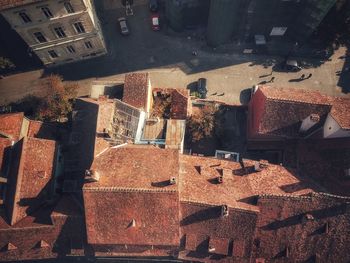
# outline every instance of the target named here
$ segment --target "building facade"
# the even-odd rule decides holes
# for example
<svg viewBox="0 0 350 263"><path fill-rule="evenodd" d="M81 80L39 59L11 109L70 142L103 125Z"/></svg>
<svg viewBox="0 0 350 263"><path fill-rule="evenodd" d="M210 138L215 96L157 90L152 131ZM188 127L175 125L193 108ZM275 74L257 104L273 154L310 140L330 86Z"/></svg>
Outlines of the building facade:
<svg viewBox="0 0 350 263"><path fill-rule="evenodd" d="M297 0L219 0L212 1L178 0L170 0L166 2L167 16L170 26L175 30L180 31L186 28L190 25L202 25L207 26L206 38L209 45L216 46L226 43L233 39L246 42L254 40L255 35L265 36L266 41L276 41L284 40L302 42L306 40L317 28L329 11L337 1L335 0L307 0L303 1ZM196 12L198 16L188 18L188 12L192 13Z"/></svg>
<svg viewBox="0 0 350 263"><path fill-rule="evenodd" d="M107 52L100 25L91 0L52 1L48 0L44 1L39 0L31 1L23 0L21 1L16 1L0 3L0 11L3 16L11 26L24 40L29 45L29 50L35 53L41 60L45 66L66 63L89 58L105 54Z"/></svg>

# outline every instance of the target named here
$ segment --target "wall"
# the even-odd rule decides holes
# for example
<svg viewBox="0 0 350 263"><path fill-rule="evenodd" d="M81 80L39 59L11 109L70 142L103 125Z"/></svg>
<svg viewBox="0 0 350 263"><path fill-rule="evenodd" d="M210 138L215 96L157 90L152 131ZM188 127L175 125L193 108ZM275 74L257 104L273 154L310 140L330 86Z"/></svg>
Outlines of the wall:
<svg viewBox="0 0 350 263"><path fill-rule="evenodd" d="M350 137L350 131L348 130L341 129L341 128L334 118L330 115L332 114L328 114L326 121L324 125L323 132L323 137L326 138L333 138L346 137Z"/></svg>
<svg viewBox="0 0 350 263"><path fill-rule="evenodd" d="M257 90L253 96L248 106L248 119L247 123L248 127L247 129L248 137L254 137L259 131L259 129L260 121L264 112L265 105L266 101L266 98L262 92L258 89Z"/></svg>

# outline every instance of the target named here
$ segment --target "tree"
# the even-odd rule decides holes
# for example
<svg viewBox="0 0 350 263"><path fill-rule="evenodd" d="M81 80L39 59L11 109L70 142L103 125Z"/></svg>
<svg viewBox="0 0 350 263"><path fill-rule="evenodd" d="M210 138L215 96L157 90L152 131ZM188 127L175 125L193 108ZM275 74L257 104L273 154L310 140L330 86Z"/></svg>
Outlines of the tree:
<svg viewBox="0 0 350 263"><path fill-rule="evenodd" d="M72 102L77 95L77 91L80 86L77 84L69 84L63 83L62 77L58 75L51 75L45 79L43 83L43 88L46 92L46 97L45 95L42 102L39 107L38 114L38 118L42 120L53 121L59 121L63 118L68 116L68 115L72 110Z"/></svg>
<svg viewBox="0 0 350 263"><path fill-rule="evenodd" d="M187 133L191 138L192 141L195 142L207 137L212 137L214 134L215 127L216 121L216 114L217 110L215 106L216 105L208 105L203 108L200 112L191 116L187 119Z"/></svg>

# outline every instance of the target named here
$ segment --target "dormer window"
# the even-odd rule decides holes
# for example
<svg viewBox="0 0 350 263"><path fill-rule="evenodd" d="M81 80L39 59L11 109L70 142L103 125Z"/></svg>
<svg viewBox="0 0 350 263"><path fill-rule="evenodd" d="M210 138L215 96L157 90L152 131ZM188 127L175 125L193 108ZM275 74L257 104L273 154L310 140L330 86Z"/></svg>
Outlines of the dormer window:
<svg viewBox="0 0 350 263"><path fill-rule="evenodd" d="M28 23L32 22L32 21L28 15L24 12L20 12L19 15L23 21L24 23Z"/></svg>
<svg viewBox="0 0 350 263"><path fill-rule="evenodd" d="M65 10L66 8L67 13L74 13L75 12L70 2L65 2L64 4Z"/></svg>

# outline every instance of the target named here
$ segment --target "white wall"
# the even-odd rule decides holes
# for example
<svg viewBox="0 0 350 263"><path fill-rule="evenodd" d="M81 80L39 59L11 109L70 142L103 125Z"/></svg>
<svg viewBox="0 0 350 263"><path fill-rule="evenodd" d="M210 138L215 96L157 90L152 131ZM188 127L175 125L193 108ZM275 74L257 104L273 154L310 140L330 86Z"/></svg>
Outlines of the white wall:
<svg viewBox="0 0 350 263"><path fill-rule="evenodd" d="M346 130L342 129L336 121L331 115L330 112L327 117L326 121L324 125L323 132L324 130L324 138L333 138L346 137L350 137L350 130Z"/></svg>

